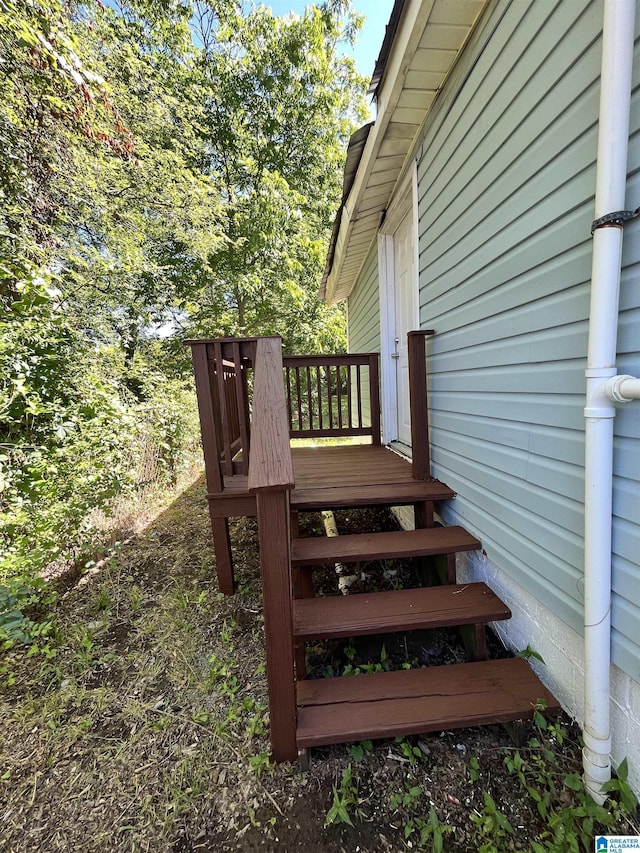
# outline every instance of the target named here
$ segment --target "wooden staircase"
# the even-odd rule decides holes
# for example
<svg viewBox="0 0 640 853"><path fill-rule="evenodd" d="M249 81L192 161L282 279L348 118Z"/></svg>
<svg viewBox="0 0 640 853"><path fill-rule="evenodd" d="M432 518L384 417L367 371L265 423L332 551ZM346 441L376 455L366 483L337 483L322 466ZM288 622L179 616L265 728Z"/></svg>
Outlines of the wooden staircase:
<svg viewBox="0 0 640 853"><path fill-rule="evenodd" d="M273 385L262 395L259 371L255 375L255 393L270 400L274 421L267 438L258 438L261 453L271 453L272 460L265 484L249 475L249 488L256 493L260 539L273 755L276 761L291 760L311 747L364 739L381 738L529 718L538 707L551 714L560 710L556 700L522 659L486 660L485 624L510 618L510 610L484 583L456 584L455 554L481 548L481 542L461 527L433 527L433 501L450 499L454 493L442 484L421 480L397 490L390 484L381 497L364 488L302 490L296 494L289 463L288 436L278 444L276 423L282 423ZM473 660L462 664L340 677L306 679L304 642L463 625L474 626ZM330 564L434 556L443 555L447 562L447 584L435 587L315 598L310 574L314 567ZM415 506L421 529L328 537L298 538L297 512L378 504L390 505L403 503ZM278 470L284 487L277 490ZM258 344L264 354L273 348Z"/></svg>
<svg viewBox="0 0 640 853"><path fill-rule="evenodd" d="M238 342L192 342L209 484L209 501L218 563L231 567L226 518L235 514L257 514L259 528L272 751L275 761L293 760L310 747L368 739L390 737L530 718L537 709L556 714L560 706L523 659L486 660L486 623L510 619L510 610L485 583L456 583L456 553L480 549L480 541L461 527L434 526L434 502L451 500L455 494L447 485L430 479L424 337L428 332L409 335L413 446L412 477L397 475L397 457L379 446L379 421L371 432L374 448L355 451L350 458L362 461L338 487L323 472L325 458L319 450L306 466L307 482L296 483L290 441L294 420L291 388L297 388L298 422L303 434L320 434L310 414L307 428L302 423L302 400L311 403L315 382L311 377L308 357L290 357L285 393L280 339L251 339L244 357ZM469 625L470 661L445 666L316 679L306 677L304 643L326 640ZM389 559L427 558L441 555L446 565L446 582L440 586L314 598L312 573L318 566ZM298 537L299 512L381 505L408 505L415 509L416 530L305 538ZM337 435L363 434L360 398L353 405L351 381L347 373L346 403L336 416ZM226 404L210 409L214 387L231 388L237 402L239 430L225 426L234 410ZM241 422L249 407L242 395L248 386L240 370L241 355L243 372L250 363L254 372L250 459L248 453L248 427ZM377 382L377 365L372 355L355 356L354 365L370 363L370 376ZM233 575L218 568L222 589L233 592ZM236 464L247 481L242 487L233 482ZM381 471L376 479L364 466L373 459ZM241 464L234 455L234 440L243 445ZM216 430L224 439L225 452L219 452ZM358 412L358 425L350 427L352 408ZM234 368L223 354L236 351ZM360 395L361 376L358 372L353 383ZM377 387L371 386L371 400L377 400ZM294 370L299 371L289 383L289 370ZM328 364L331 357L318 357Z"/></svg>
<svg viewBox="0 0 640 853"><path fill-rule="evenodd" d="M292 600L292 634L299 651L296 657L296 746L298 751L327 744L412 734L529 718L536 707L544 707L547 713L559 710L557 702L522 659L486 660L485 626L489 622L510 619L511 611L484 583L458 584L451 582L441 586L315 598L300 598ZM312 641L459 626L470 625L475 627L474 662L460 664L344 677L306 679L300 645ZM294 573L304 567L335 563L445 555L479 548L481 543L461 527L450 527L291 540L291 565Z"/></svg>

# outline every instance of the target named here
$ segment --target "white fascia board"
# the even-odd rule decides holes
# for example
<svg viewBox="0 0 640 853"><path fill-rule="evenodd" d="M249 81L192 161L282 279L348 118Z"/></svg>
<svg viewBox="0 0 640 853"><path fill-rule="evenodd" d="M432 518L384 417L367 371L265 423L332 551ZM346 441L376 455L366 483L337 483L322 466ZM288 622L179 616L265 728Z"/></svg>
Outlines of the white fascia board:
<svg viewBox="0 0 640 853"><path fill-rule="evenodd" d="M348 246L353 220L357 219L360 200L365 190L388 126L401 94L406 75L436 0L410 0L405 5L400 23L389 56L377 102L377 117L366 143L353 186L344 206L332 270L327 280L326 297L329 303L333 302L344 261L344 247ZM411 139L407 145L410 151ZM403 171L399 168L398 175Z"/></svg>

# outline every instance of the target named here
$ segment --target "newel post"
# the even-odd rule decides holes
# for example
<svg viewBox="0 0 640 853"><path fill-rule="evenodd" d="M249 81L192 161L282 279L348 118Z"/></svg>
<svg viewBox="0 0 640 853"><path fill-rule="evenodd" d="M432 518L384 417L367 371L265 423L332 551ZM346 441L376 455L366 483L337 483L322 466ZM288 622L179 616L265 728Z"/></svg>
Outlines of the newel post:
<svg viewBox="0 0 640 853"><path fill-rule="evenodd" d="M408 357L411 427L412 451L412 471L414 479L421 480L429 480L431 475L430 468L427 387L426 356L426 337L434 334L434 330L421 330L408 332Z"/></svg>
<svg viewBox="0 0 640 853"><path fill-rule="evenodd" d="M256 494L259 535L265 635L266 671L268 685L272 758L277 762L297 760L296 730L296 708L292 612L291 547L289 497L294 484L293 468L289 440L289 427L283 379L281 340L277 338L258 339L254 367L252 450L249 469L249 490Z"/></svg>
<svg viewBox="0 0 640 853"><path fill-rule="evenodd" d="M292 603L290 565L289 491L257 493L257 513L260 542L263 597L266 664L268 686L271 742L273 759L277 762L297 760L296 732L296 710L294 664L294 650L292 632Z"/></svg>

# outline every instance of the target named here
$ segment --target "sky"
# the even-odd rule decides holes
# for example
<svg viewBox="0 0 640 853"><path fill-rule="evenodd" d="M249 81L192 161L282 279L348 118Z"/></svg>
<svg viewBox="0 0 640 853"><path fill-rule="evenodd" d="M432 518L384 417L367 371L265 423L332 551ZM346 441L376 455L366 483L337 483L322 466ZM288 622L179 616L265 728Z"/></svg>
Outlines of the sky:
<svg viewBox="0 0 640 853"><path fill-rule="evenodd" d="M395 0L355 0L354 6L358 12L366 17L364 28L360 31L355 49L348 52L355 57L358 71L364 76L370 79L384 38L385 27L389 19ZM297 14L301 14L306 6L311 4L309 0L267 0L260 0L264 5L272 8L274 14L280 16L285 15L291 11Z"/></svg>

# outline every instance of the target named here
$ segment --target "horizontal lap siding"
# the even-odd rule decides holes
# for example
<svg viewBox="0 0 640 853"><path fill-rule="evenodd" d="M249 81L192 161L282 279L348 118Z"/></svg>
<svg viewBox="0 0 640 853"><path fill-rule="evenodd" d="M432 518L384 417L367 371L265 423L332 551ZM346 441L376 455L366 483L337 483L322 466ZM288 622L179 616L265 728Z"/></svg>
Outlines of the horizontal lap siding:
<svg viewBox="0 0 640 853"><path fill-rule="evenodd" d="M481 538L488 557L575 629L581 631L583 598L584 376L587 339L598 104L602 2L494 3L443 92L418 152L420 325L437 330L430 346L430 424L434 474L457 491L459 496L446 512L446 521L462 523ZM640 444L638 408L629 407L616 417L614 513L614 661L635 678L639 673L640 610L638 601ZM621 371L639 374L638 341L640 334L640 229L635 223L626 230L619 346ZM634 91L630 162L640 164L640 94ZM640 204L640 174L631 173L628 206Z"/></svg>
<svg viewBox="0 0 640 853"><path fill-rule="evenodd" d="M353 290L349 297L347 306L348 316L348 348L350 352L380 352L380 319L378 262L377 247L374 242ZM367 385L363 389L363 416L366 424L370 424L370 401Z"/></svg>

